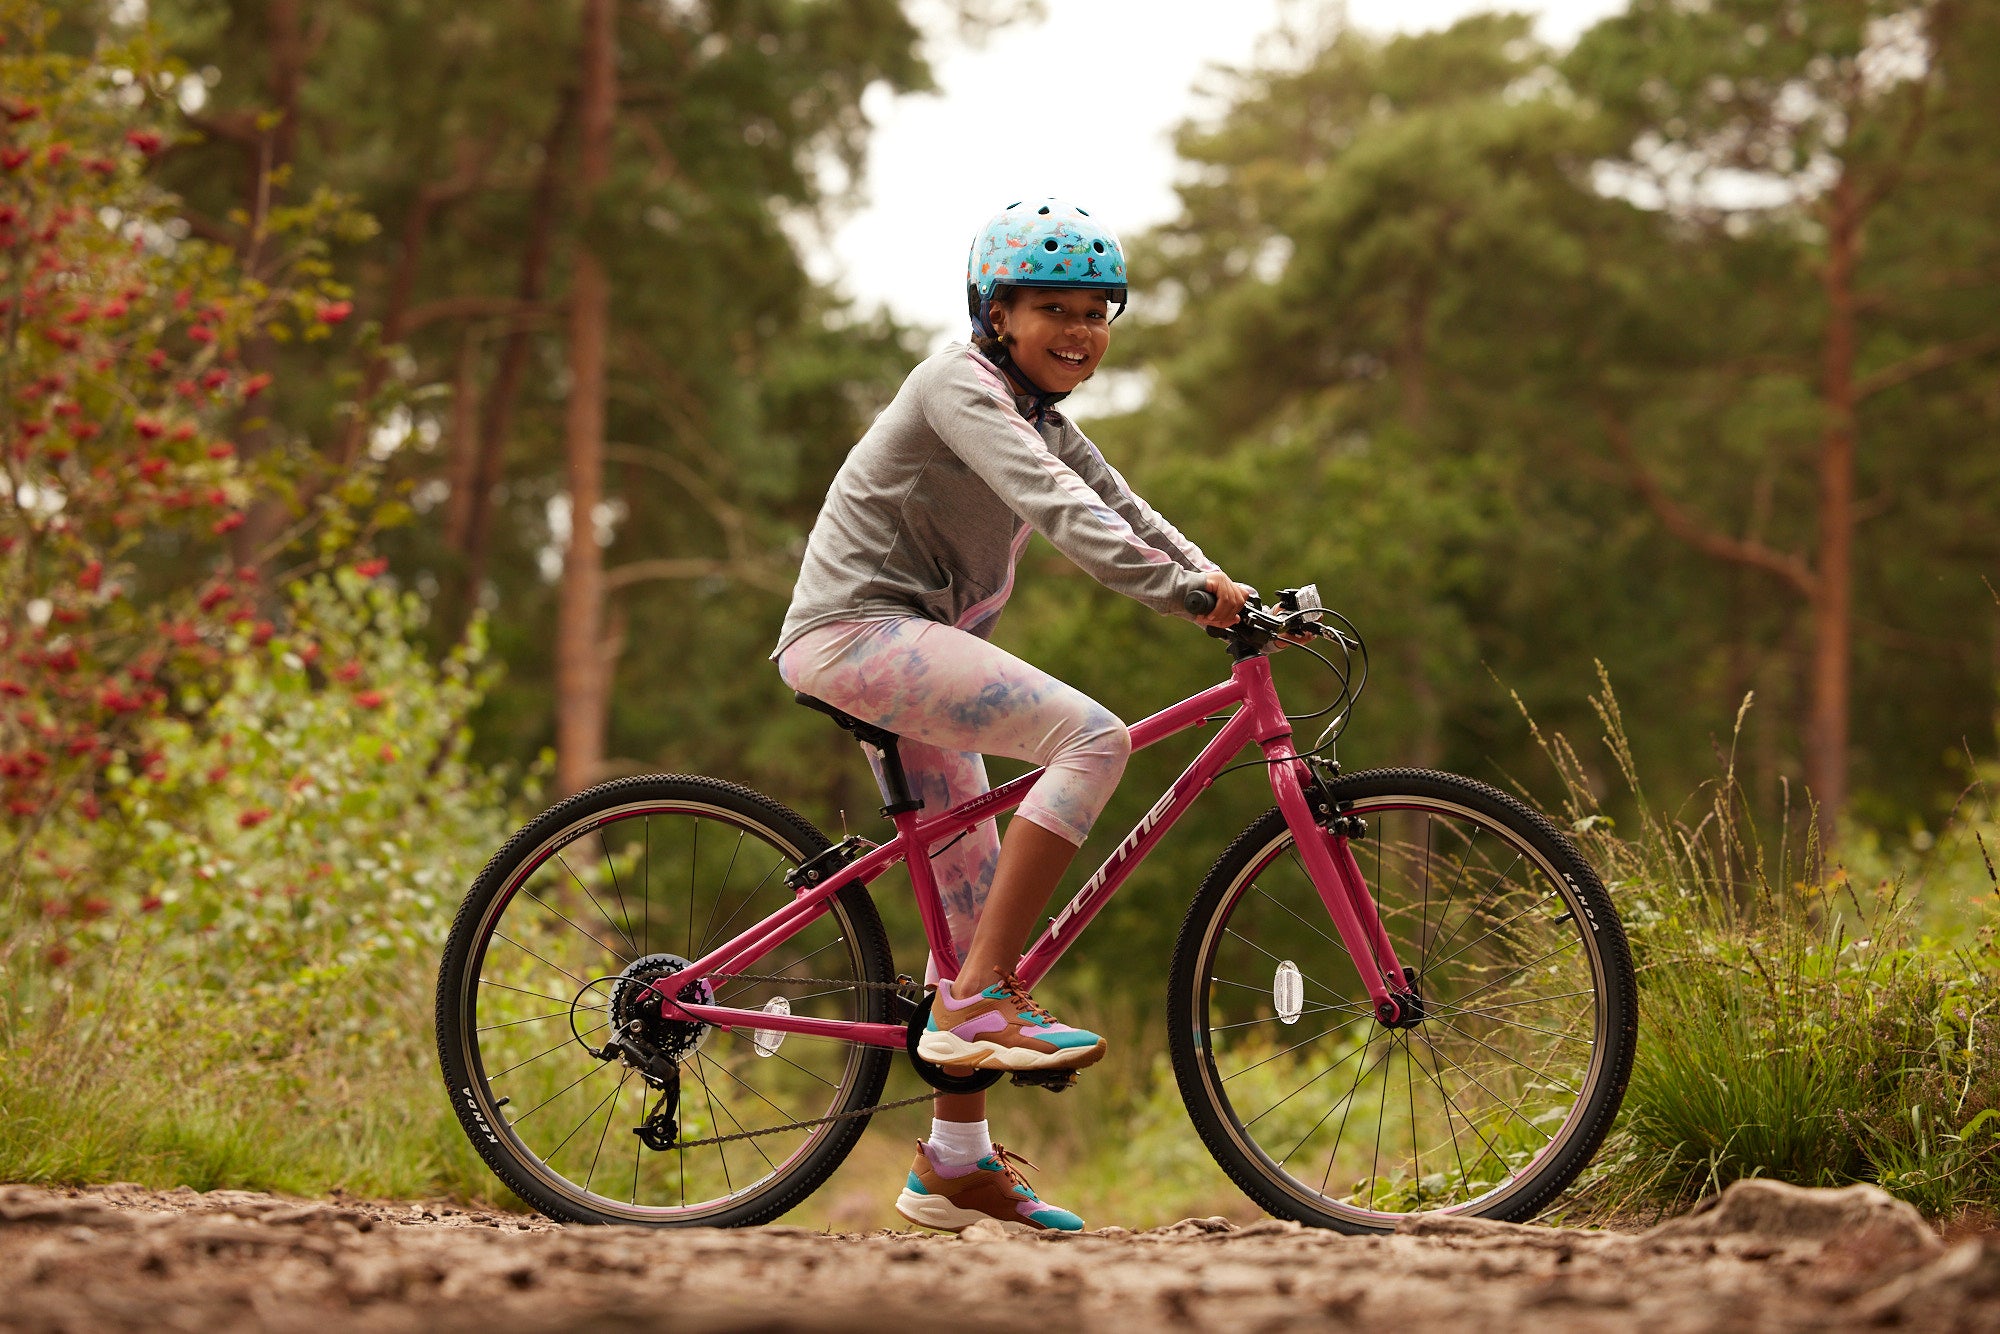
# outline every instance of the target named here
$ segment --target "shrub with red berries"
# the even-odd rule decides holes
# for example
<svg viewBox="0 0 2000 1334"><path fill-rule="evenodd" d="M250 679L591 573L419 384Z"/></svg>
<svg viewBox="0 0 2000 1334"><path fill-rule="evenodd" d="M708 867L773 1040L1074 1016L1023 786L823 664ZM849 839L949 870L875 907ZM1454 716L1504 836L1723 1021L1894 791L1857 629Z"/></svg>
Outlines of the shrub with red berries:
<svg viewBox="0 0 2000 1334"><path fill-rule="evenodd" d="M173 550L178 568L198 567L205 551L221 568L253 502L299 471L281 448L246 464L229 437L270 375L247 373L240 354L248 338L305 308L327 321L346 317L346 292L325 279L323 235L352 221L335 199L274 213L260 280L246 279L229 252L189 238L175 220L176 201L148 179L148 162L171 145L173 131L157 121L168 70L143 42L80 59L41 48L33 17L9 10L0 47L0 694L0 831L22 840L81 800L97 805L109 770L140 764L146 721L211 695L232 657L273 640L261 592L225 575L181 588L162 582L148 553Z"/></svg>

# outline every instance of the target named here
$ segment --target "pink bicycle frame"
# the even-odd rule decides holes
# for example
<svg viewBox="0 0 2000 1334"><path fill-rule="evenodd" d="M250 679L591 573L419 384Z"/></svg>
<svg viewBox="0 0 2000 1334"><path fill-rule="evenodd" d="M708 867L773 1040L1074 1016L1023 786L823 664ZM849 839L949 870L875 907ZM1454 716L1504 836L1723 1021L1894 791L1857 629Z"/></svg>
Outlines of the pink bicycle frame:
<svg viewBox="0 0 2000 1334"><path fill-rule="evenodd" d="M1278 698L1266 656L1251 656L1234 663L1230 679L1132 725L1132 747L1138 750L1236 709L1208 744L1052 920L1021 960L1016 973L1031 987L1049 971L1135 868L1243 747L1254 742L1262 749L1276 799L1299 853L1383 1022L1393 1022L1400 1012L1397 996L1405 991L1404 975L1346 838L1329 833L1316 822L1306 795L1311 774L1292 746L1292 732ZM1042 771L1036 769L932 818L908 811L892 815L896 836L797 896L791 904L694 961L677 976L693 978L744 970L827 911L830 898L849 884L869 884L899 861L907 866L925 934L941 976L955 978L959 964L931 867L930 849L1019 804ZM761 1029L902 1048L906 1038L905 1026L787 1015L663 999L663 1015L734 1029Z"/></svg>

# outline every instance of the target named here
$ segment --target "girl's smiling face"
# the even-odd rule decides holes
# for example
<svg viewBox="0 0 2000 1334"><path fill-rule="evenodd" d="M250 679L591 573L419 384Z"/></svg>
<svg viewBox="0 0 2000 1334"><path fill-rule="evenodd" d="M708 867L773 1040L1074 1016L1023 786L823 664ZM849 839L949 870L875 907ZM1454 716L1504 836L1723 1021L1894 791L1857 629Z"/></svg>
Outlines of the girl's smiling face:
<svg viewBox="0 0 2000 1334"><path fill-rule="evenodd" d="M1073 391L1094 372L1108 348L1110 315L1109 297L1102 289L1015 287L1005 302L994 302L988 317L997 334L1005 340L1014 363L1045 391L1063 393Z"/></svg>

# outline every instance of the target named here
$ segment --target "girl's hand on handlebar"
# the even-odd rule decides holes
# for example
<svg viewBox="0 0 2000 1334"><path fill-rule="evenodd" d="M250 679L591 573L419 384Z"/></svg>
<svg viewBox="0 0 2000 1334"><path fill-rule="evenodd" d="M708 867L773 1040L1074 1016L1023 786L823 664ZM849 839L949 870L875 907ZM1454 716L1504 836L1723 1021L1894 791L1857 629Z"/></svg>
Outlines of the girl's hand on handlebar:
<svg viewBox="0 0 2000 1334"><path fill-rule="evenodd" d="M1206 574L1206 589L1215 599L1215 607L1206 615L1198 618L1198 623L1220 629L1228 629L1234 625L1248 600L1255 592L1254 588L1234 582L1221 570L1211 570Z"/></svg>

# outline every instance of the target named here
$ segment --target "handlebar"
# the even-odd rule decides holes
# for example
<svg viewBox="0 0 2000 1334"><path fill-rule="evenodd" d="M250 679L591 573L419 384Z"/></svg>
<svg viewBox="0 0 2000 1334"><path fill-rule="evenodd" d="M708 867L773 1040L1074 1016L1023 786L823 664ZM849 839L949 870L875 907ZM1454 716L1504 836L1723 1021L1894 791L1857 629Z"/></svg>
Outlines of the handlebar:
<svg viewBox="0 0 2000 1334"><path fill-rule="evenodd" d="M1316 585L1307 585L1300 589L1280 589L1276 605L1267 608L1260 597L1252 594L1233 625L1226 629L1210 626L1206 630L1211 637L1230 641L1232 652L1259 652L1275 638L1321 637L1345 641L1349 637L1331 625L1321 623L1320 617L1331 614L1323 611ZM1199 618L1212 613L1219 599L1206 588L1190 590L1183 595L1183 606L1190 615Z"/></svg>

